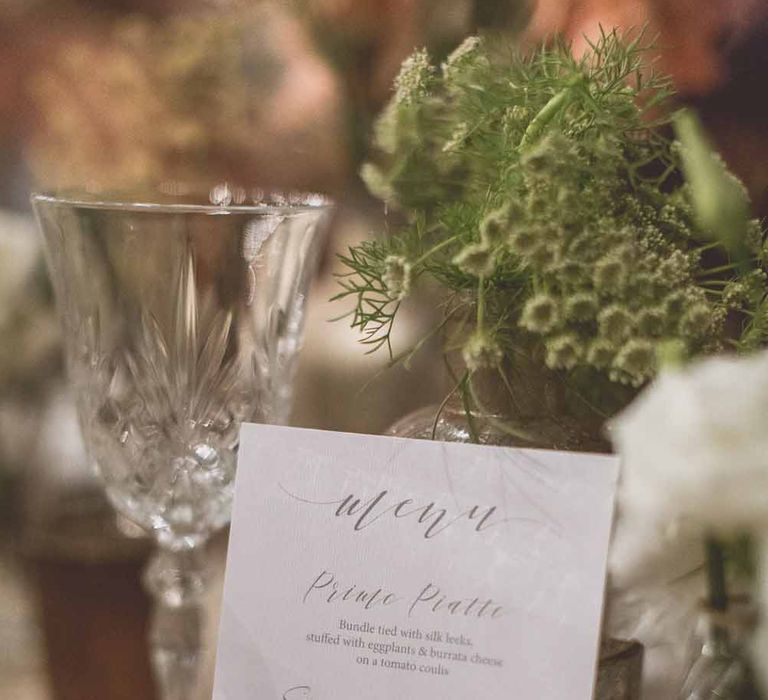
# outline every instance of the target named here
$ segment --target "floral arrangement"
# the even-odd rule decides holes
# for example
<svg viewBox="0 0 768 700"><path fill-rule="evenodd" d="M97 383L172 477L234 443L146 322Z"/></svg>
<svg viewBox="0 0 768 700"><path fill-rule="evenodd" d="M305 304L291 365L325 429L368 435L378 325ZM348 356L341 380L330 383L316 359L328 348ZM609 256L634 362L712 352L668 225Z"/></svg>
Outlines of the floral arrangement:
<svg viewBox="0 0 768 700"><path fill-rule="evenodd" d="M743 533L756 539L765 564L765 425L768 415L764 394L768 375L765 355L737 359L764 346L768 335L768 303L765 268L768 251L761 222L750 219L747 192L715 153L692 113L672 110L670 81L653 73L641 31L632 37L603 33L582 58L574 58L569 46L559 42L528 53L472 37L437 66L425 51L416 52L403 65L390 103L376 124L373 157L361 172L370 190L387 203L389 235L354 246L343 258L340 299L353 298L352 322L372 351L388 346L399 309L423 281L440 290L444 352L460 351L465 371L456 384L466 410L482 409L471 383L481 369L499 373L499 385L508 386L507 369L521 362L528 372L531 360L559 378L604 419L615 414L649 386L611 425L614 442L625 463L611 571L619 588L611 612L613 632L627 631L650 643L649 672L663 668L674 685L684 662L680 652L690 638L703 594L718 635L730 624L733 572L753 570L754 553ZM730 646L726 655L702 655L689 674L685 697L699 697L701 679L713 681L718 697L730 697L750 683L741 648ZM731 357L698 359L728 352ZM758 641L768 639L765 624Z"/></svg>
<svg viewBox="0 0 768 700"><path fill-rule="evenodd" d="M466 368L461 389L478 369L503 369L503 360L514 357L520 346L590 399L602 413L610 414L656 374L660 358L672 348L677 356L694 357L732 348L744 350L762 345L767 329L763 231L757 220L743 224L748 257L736 261L725 243L712 236L712 222L696 210L696 190L685 176L684 150L671 135L673 118L663 109L672 94L668 80L654 74L644 62L645 48L642 32L632 41L614 32L604 33L583 58L576 60L563 42L526 53L474 37L466 40L437 68L425 51L417 51L402 65L392 99L375 126L375 157L362 169L365 182L400 218L388 235L352 248L343 258L342 297L356 299L352 323L372 350L387 345L400 305L421 279L429 279L444 291L442 330L447 351L460 349ZM745 190L718 162L716 176L731 186L737 205L747 208Z"/></svg>

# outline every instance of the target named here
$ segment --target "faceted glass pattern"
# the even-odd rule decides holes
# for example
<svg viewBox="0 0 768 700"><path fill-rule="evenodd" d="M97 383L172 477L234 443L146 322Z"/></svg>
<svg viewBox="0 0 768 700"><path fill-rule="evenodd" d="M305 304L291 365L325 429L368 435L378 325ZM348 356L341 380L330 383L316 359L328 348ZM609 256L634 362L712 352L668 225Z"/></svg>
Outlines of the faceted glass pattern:
<svg viewBox="0 0 768 700"><path fill-rule="evenodd" d="M163 697L187 697L181 687L197 661L197 606L204 583L195 555L211 534L229 521L241 421L283 423L289 414L294 366L301 339L307 293L315 269L327 207L321 197L287 198L247 206L180 202L103 201L93 197L63 198L40 195L33 198L64 328L65 353L86 443L116 509L155 535L162 552L148 570L148 584L165 613L158 612L153 636L156 667Z"/></svg>

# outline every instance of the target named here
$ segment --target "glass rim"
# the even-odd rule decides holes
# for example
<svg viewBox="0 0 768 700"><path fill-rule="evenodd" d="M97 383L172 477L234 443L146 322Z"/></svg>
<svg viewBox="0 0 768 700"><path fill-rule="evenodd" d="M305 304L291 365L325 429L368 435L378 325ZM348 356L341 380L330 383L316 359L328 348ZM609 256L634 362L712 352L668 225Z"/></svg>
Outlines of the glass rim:
<svg viewBox="0 0 768 700"><path fill-rule="evenodd" d="M40 204L85 209L155 213L199 213L215 215L232 214L275 214L282 215L294 213L322 212L332 209L334 205L333 201L325 195L317 193L281 192L276 191L270 194L283 196L287 201L278 203L254 202L250 204L244 203L214 204L216 203L201 204L179 201L152 201L152 195L132 196L130 192L99 195L87 191L61 193L41 191L30 194L30 200L34 206Z"/></svg>

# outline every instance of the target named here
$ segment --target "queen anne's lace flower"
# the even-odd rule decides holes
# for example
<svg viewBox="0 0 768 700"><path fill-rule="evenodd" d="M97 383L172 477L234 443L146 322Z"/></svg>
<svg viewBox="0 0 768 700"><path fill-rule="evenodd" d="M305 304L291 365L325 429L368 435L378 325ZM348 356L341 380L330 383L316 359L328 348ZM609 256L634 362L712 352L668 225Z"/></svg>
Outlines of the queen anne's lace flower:
<svg viewBox="0 0 768 700"><path fill-rule="evenodd" d="M603 369L607 368L611 365L616 354L616 347L612 342L599 338L592 341L587 350L587 362L593 367L597 369Z"/></svg>
<svg viewBox="0 0 768 700"><path fill-rule="evenodd" d="M614 254L608 254L597 263L595 267L594 278L594 284L597 289L602 292L614 292L620 290L626 283L629 271L626 263L618 256Z"/></svg>
<svg viewBox="0 0 768 700"><path fill-rule="evenodd" d="M546 342L546 362L549 367L553 369L573 369L584 356L584 345L575 334L565 334L554 337Z"/></svg>
<svg viewBox="0 0 768 700"><path fill-rule="evenodd" d="M395 80L395 101L397 105L406 106L414 104L429 94L435 71L430 61L429 54L423 49L415 52L403 62L400 72Z"/></svg>
<svg viewBox="0 0 768 700"><path fill-rule="evenodd" d="M540 238L539 232L537 229L529 227L519 227L512 230L509 237L509 244L512 251L521 256L527 256L535 249L539 242Z"/></svg>
<svg viewBox="0 0 768 700"><path fill-rule="evenodd" d="M515 105L508 109L506 113L509 117L511 119L519 122L523 122L527 123L530 119L530 110L524 106L520 105Z"/></svg>
<svg viewBox="0 0 768 700"><path fill-rule="evenodd" d="M561 263L555 273L565 283L575 286L584 281L586 276L584 265L579 261L570 259L566 257Z"/></svg>
<svg viewBox="0 0 768 700"><path fill-rule="evenodd" d="M669 283L678 285L683 283L689 279L690 275L690 261L686 254L678 250L673 252L661 262L658 269L658 273Z"/></svg>
<svg viewBox="0 0 768 700"><path fill-rule="evenodd" d="M618 382L639 386L652 377L655 370L656 354L654 345L646 339L640 338L633 338L620 348L614 359L612 377Z"/></svg>
<svg viewBox="0 0 768 700"><path fill-rule="evenodd" d="M480 330L474 332L467 340L462 350L462 357L468 369L471 371L494 368L500 363L503 357L502 351L498 343L491 335L484 331Z"/></svg>
<svg viewBox="0 0 768 700"><path fill-rule="evenodd" d="M664 314L662 310L654 307L649 307L641 310L637 315L637 327L639 332L646 337L660 337L664 331Z"/></svg>
<svg viewBox="0 0 768 700"><path fill-rule="evenodd" d="M442 152L450 154L459 150L464 145L469 133L468 125L464 122L460 122L454 129L450 137L445 143L442 148Z"/></svg>
<svg viewBox="0 0 768 700"><path fill-rule="evenodd" d="M548 193L535 189L531 189L528 194L527 201L527 210L530 216L536 218L546 214L550 206L548 195Z"/></svg>
<svg viewBox="0 0 768 700"><path fill-rule="evenodd" d="M463 73L466 68L470 67L480 61L486 61L485 57L479 54L479 50L482 44L482 40L476 36L470 36L461 43L448 57L441 67L444 79L449 82L456 80Z"/></svg>
<svg viewBox="0 0 768 700"><path fill-rule="evenodd" d="M596 250L598 242L597 237L593 236L588 232L584 232L573 238L568 247L567 253L569 259L580 262L586 262L593 263L593 257Z"/></svg>
<svg viewBox="0 0 768 700"><path fill-rule="evenodd" d="M680 320L679 328L680 332L683 337L700 337L707 334L713 322L713 311L708 304L702 302L698 302L686 309Z"/></svg>
<svg viewBox="0 0 768 700"><path fill-rule="evenodd" d="M678 323L680 318L685 311L689 302L689 298L685 291L678 289L669 294L664 301L663 308L667 323L673 326Z"/></svg>
<svg viewBox="0 0 768 700"><path fill-rule="evenodd" d="M379 168L371 163L366 163L361 167L360 176L370 192L384 201L390 201L394 198L395 194L393 189L386 177Z"/></svg>
<svg viewBox="0 0 768 700"><path fill-rule="evenodd" d="M598 323L601 336L612 342L619 343L626 339L630 334L632 330L632 316L626 308L620 305L611 305L601 310L598 315Z"/></svg>
<svg viewBox="0 0 768 700"><path fill-rule="evenodd" d="M395 153L400 145L401 126L398 105L394 102L390 102L385 108L374 126L374 142L377 148L383 152L391 155Z"/></svg>
<svg viewBox="0 0 768 700"><path fill-rule="evenodd" d="M549 271L555 267L560 259L560 251L558 246L554 244L540 241L526 256L530 263L540 270Z"/></svg>
<svg viewBox="0 0 768 700"><path fill-rule="evenodd" d="M468 245L457 254L453 260L454 264L467 274L478 277L483 276L487 277L493 273L495 267L494 252L483 242L480 243Z"/></svg>
<svg viewBox="0 0 768 700"><path fill-rule="evenodd" d="M577 293L566 299L565 304L565 315L569 318L578 321L586 321L592 319L596 316L598 309L598 300L595 294L587 292Z"/></svg>
<svg viewBox="0 0 768 700"><path fill-rule="evenodd" d="M407 297L411 290L412 278L412 265L405 257L401 256L392 255L385 258L385 269L382 280L390 297L394 300L399 301Z"/></svg>
<svg viewBox="0 0 768 700"><path fill-rule="evenodd" d="M510 222L509 210L506 206L488 213L481 222L480 227L480 234L482 241L491 247L495 247L501 244L508 238Z"/></svg>
<svg viewBox="0 0 768 700"><path fill-rule="evenodd" d="M558 324L560 320L560 315L558 305L555 299L551 296L545 294L541 294L534 297L527 302L523 310L520 322L522 327L534 333L542 334L546 334L553 330Z"/></svg>

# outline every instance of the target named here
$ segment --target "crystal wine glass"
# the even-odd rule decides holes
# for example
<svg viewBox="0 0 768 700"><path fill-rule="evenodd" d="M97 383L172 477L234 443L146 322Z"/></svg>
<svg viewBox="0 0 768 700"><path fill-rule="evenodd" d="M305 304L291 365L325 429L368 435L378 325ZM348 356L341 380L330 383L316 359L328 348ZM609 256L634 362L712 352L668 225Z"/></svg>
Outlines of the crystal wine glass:
<svg viewBox="0 0 768 700"><path fill-rule="evenodd" d="M33 204L46 244L47 256L64 330L65 353L86 444L117 510L150 532L158 545L144 578L155 602L151 633L151 654L160 696L163 700L190 700L195 686L201 650L202 618L201 600L205 590L204 544L229 521L241 421L280 423L288 418L294 365L301 339L306 298L315 267L328 206L320 196L277 196L238 206L218 188L210 204L157 196L150 199L34 195Z"/></svg>

